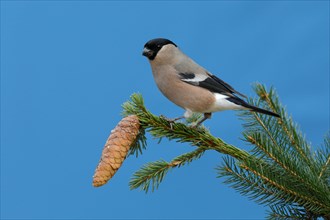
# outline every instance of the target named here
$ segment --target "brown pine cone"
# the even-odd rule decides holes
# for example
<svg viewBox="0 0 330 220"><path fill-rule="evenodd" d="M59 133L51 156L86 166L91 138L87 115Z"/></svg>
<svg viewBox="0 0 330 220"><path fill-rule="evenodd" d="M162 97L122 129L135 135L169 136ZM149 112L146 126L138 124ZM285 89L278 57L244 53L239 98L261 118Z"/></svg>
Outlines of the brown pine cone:
<svg viewBox="0 0 330 220"><path fill-rule="evenodd" d="M122 119L117 125L114 130L112 130L110 135L104 147L100 161L95 171L93 178L93 186L98 187L103 185L108 182L120 167L124 160L127 154L130 147L134 142L139 132L140 124L138 117L135 115L131 115Z"/></svg>

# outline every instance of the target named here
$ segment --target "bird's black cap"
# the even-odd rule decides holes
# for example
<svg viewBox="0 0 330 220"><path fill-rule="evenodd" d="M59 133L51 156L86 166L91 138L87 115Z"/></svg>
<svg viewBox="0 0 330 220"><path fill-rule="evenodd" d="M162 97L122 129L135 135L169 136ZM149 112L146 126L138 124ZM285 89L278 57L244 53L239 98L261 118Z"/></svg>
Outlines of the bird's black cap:
<svg viewBox="0 0 330 220"><path fill-rule="evenodd" d="M165 45L171 44L177 47L177 45L171 41L167 39L163 38L157 38L149 41L144 45L144 49L142 55L146 56L147 57L151 60L153 60L156 56L160 49Z"/></svg>

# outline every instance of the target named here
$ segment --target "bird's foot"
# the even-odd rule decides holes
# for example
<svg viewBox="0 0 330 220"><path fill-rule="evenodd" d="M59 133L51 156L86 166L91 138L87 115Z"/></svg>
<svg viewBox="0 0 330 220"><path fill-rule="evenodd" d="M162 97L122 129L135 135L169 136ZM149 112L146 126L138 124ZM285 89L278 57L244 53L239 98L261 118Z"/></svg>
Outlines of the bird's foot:
<svg viewBox="0 0 330 220"><path fill-rule="evenodd" d="M161 118L169 122L173 122L172 123L177 121L178 120L182 119L184 117L182 116L183 117L171 118L167 118L166 116L162 115L160 115L160 119Z"/></svg>
<svg viewBox="0 0 330 220"><path fill-rule="evenodd" d="M204 113L204 117L200 120L197 122L192 123L190 126L192 128L197 128L206 120L210 118L211 118L212 114L213 113Z"/></svg>
<svg viewBox="0 0 330 220"><path fill-rule="evenodd" d="M160 118L161 118L169 122L170 123L171 131L173 128L173 124L177 121L185 117L183 116L171 119L166 117L167 116L161 115L160 114Z"/></svg>

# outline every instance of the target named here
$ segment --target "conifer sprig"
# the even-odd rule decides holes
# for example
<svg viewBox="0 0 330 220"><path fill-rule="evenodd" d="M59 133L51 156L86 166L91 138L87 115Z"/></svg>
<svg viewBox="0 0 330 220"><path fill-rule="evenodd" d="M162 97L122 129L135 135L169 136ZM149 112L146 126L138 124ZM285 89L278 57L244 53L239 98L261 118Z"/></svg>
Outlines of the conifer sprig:
<svg viewBox="0 0 330 220"><path fill-rule="evenodd" d="M329 183L330 181L330 131L325 138L324 143L324 144L321 149L319 149L316 153L317 160L319 164L320 169L318 178L321 179L323 179L323 181Z"/></svg>
<svg viewBox="0 0 330 220"><path fill-rule="evenodd" d="M273 118L256 113L251 114L247 112L241 114L242 119L247 123L244 124L245 130L243 133L245 140L254 146L251 153L266 162L260 166L253 161L243 164L240 160L235 163L227 163L221 170L222 176L230 177L231 183L234 188L237 184L241 184L241 188L236 189L243 194L249 189L251 194L254 190L254 199L258 198L257 202L266 203L273 209L278 211L273 215L282 214L285 216L289 213L296 213L287 210L296 210L294 206L307 210L309 214L316 215L324 215L330 212L330 194L329 179L318 180L322 169L315 156L312 154L310 146L302 135L297 126L287 114L285 110L281 105L274 89L270 89L268 94L264 86L257 84L254 89L260 98L254 100L250 99L249 102L254 105L277 112L281 115L280 119ZM252 185L248 186L242 184L242 180L237 179L237 175L242 175L247 172L251 175L261 178ZM268 194L256 187L254 187L260 182L266 183L266 188L274 190L274 194L270 196L276 200L269 200L269 197L262 197ZM323 153L319 153L321 158L326 158ZM325 159L323 162L324 167L328 166Z"/></svg>
<svg viewBox="0 0 330 220"><path fill-rule="evenodd" d="M141 128L148 132L156 138L161 138L165 137L171 140L175 140L178 142L186 142L193 146L202 147L202 148L215 150L221 153L227 154L232 156L238 159L242 159L250 155L247 152L225 142L219 138L212 136L210 132L206 128L202 127L195 128L179 122L173 123L167 120L163 117L159 117L153 114L145 108L142 96L139 94L133 94L131 97L131 101L124 103L123 108L124 108L123 115L127 116L128 115L134 114L138 116L140 120L141 124Z"/></svg>
<svg viewBox="0 0 330 220"><path fill-rule="evenodd" d="M194 123L201 115L196 115L185 124L177 122L173 123L163 117L158 117L146 109L141 95L133 94L130 100L123 105L123 115L137 115L141 124L141 130L136 142L131 148L131 153L138 155L146 148L145 132L149 132L152 136L160 139L165 137L178 142L185 142L198 148L190 152L179 156L168 162L161 160L149 163L144 166L134 174L130 182L131 189L140 188L145 191L157 189L169 170L189 163L201 157L206 150L213 150L219 153L227 155L222 165L217 166L219 177L225 177L225 182L242 194L259 203L270 206L269 219L285 219L290 218L294 219L323 217L330 220L330 132L325 139L324 146L313 154L311 145L306 140L292 118L286 112L285 108L280 104L278 96L272 87L268 92L263 85L256 84L254 89L259 98L248 100L251 104L278 113L282 118L277 118L257 113L243 112L240 115L244 123L243 137L246 142L253 146L252 150L248 152L224 142L222 139L214 137L205 127L192 128L188 123Z"/></svg>
<svg viewBox="0 0 330 220"><path fill-rule="evenodd" d="M129 184L131 189L140 188L146 192L148 192L151 187L152 192L153 191L158 188L161 182L164 178L168 171L173 168L182 166L191 162L196 159L200 158L207 149L200 147L193 151L179 156L173 159L170 163L163 160L159 160L154 162L151 162L143 166L141 169L134 173L132 178Z"/></svg>

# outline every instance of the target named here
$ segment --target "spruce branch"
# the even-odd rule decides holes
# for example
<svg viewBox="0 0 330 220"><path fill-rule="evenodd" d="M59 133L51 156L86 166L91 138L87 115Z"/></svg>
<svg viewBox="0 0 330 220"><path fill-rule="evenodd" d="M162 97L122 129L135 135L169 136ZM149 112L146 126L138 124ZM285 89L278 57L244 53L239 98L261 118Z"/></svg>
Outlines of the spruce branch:
<svg viewBox="0 0 330 220"><path fill-rule="evenodd" d="M310 146L303 137L297 127L293 122L292 118L288 118L285 110L280 104L277 96L273 88L267 94L265 87L257 84L255 89L260 99L249 100L251 104L280 113L282 119L277 119L256 113L252 114L246 112L241 114L242 119L246 122L244 126L246 129L243 134L245 140L255 146L252 151L255 156L265 161L258 164L252 159L249 163L240 161L236 163L226 164L220 174L224 176L230 177L229 182L233 187L243 194L247 192L254 193L250 198L254 199L261 203L265 203L270 206L276 203L290 208L292 204L298 204L307 210L315 216L317 212L321 217L330 211L330 201L329 180L325 181L318 178L323 170L327 170L329 154L323 153L319 153L320 157L325 158L322 164L325 168L321 169L316 157L311 154ZM245 171L262 179L255 179L254 185L246 186L242 182L248 183L247 179L239 179L238 176L248 176ZM266 184L263 188L258 184L258 180ZM264 188L271 189L274 193L272 195Z"/></svg>
<svg viewBox="0 0 330 220"><path fill-rule="evenodd" d="M245 111L239 114L244 121L244 129L243 136L245 141L254 147L248 152L225 142L221 139L213 136L205 127L192 128L188 125L202 116L197 114L186 123L172 122L163 117L159 117L146 110L141 94L133 94L130 101L123 104L123 115L137 115L140 122L140 131L136 142L131 148L130 153L137 155L142 153L146 146L145 132L149 132L153 137L161 139L166 138L182 143L186 143L197 148L191 152L178 156L169 162L160 160L146 164L134 174L130 182L130 189L140 188L146 192L157 189L169 170L185 165L201 157L206 150L213 150L219 153L227 155L223 164L217 168L219 177L225 177L225 182L241 193L261 204L268 205L271 209L268 219L281 219L290 218L294 219L323 217L328 220L330 211L330 134L325 140L324 148L312 154L312 148L300 131L297 125L282 106L274 89L266 90L265 86L256 83L255 88L258 98L248 100L250 104L278 113L282 118L277 118L257 113Z"/></svg>
<svg viewBox="0 0 330 220"><path fill-rule="evenodd" d="M316 213L323 213L329 211L329 206L315 199L315 197L309 197L312 194L306 195L305 191L298 191L298 188L295 186L290 186L280 177L276 175L271 175L267 172L261 172L265 170L265 167L251 168L252 164L249 164L249 166L241 165L242 168L253 173L255 175L259 177L266 183L269 188L275 188L278 192L273 196L280 201L284 199L285 203L297 203ZM263 170L260 172L257 170Z"/></svg>
<svg viewBox="0 0 330 220"><path fill-rule="evenodd" d="M251 104L259 106L263 108L269 108L274 111L281 112L281 119L270 118L266 116L258 114L253 115L245 113L241 114L242 118L248 122L244 125L246 129L243 134L246 141L254 145L255 147L252 152L261 158L265 158L270 163L275 163L285 172L284 174L289 180L293 180L283 184L288 188L293 185L302 185L302 190L297 190L298 194L305 193L302 197L315 199L315 201L319 201L319 204L327 204L324 206L330 206L330 200L329 198L330 192L328 184L324 181L319 181L318 178L320 167L311 153L309 146L297 129L297 126L293 124L292 118L288 118L284 108L279 103L277 95L273 89L270 90L269 95L266 91L264 86L260 85L256 85L256 91L260 98L256 100L250 100ZM290 126L290 133L294 135L288 135L287 126Z"/></svg>
<svg viewBox="0 0 330 220"><path fill-rule="evenodd" d="M327 173L328 176L329 170L330 156L330 154L327 158L327 159L325 163L322 167L320 174L319 173L319 178L320 178L325 174L323 173Z"/></svg>
<svg viewBox="0 0 330 220"><path fill-rule="evenodd" d="M161 182L169 170L176 167L180 167L191 162L196 159L200 158L207 149L200 147L193 151L188 153L183 154L175 158L171 162L167 162L162 160L151 162L143 166L141 169L134 173L132 178L129 184L131 189L140 188L146 192L148 192L151 186L152 191L158 188Z"/></svg>
<svg viewBox="0 0 330 220"><path fill-rule="evenodd" d="M138 154L142 154L143 150L145 150L147 145L146 140L147 142L147 139L145 135L145 131L142 127L141 129L140 127L139 132L134 143L132 144L130 148L127 156L134 155L137 157L140 155Z"/></svg>
<svg viewBox="0 0 330 220"><path fill-rule="evenodd" d="M271 88L269 92L267 92L266 87L263 85L256 83L254 87L255 92L259 97L259 102L264 101L267 107L274 111L279 113L281 117L278 121L278 123L282 129L281 130L282 135L287 137L292 147L294 147L298 153L302 156L306 163L309 163L311 159L313 159L311 154L310 147L306 140L304 138L299 130L298 126L294 123L292 118L288 116L285 110L279 103L278 97L274 88Z"/></svg>
<svg viewBox="0 0 330 220"><path fill-rule="evenodd" d="M224 165L217 167L218 172L219 176L217 177L227 177L224 182L225 183L231 185L234 189L238 190L241 194L247 196L252 199L255 199L258 203L263 204L270 202L270 203L275 200L271 198L275 193L273 189L268 188L261 179L261 178L251 173L239 166L235 165L236 161L230 157L224 157ZM259 200L258 197L262 197Z"/></svg>
<svg viewBox="0 0 330 220"><path fill-rule="evenodd" d="M144 165L141 169L134 173L132 178L130 182L129 181L130 189L140 188L139 187L147 193L151 185L152 189L152 191L153 191L158 188L160 182L164 179L165 175L171 167L175 166L175 164L171 164L163 160L158 160L160 161L151 162Z"/></svg>
<svg viewBox="0 0 330 220"><path fill-rule="evenodd" d="M325 138L324 143L324 147L319 150L317 155L319 159L320 163L320 167L319 177L317 178L321 179L323 176L324 181L330 182L330 131Z"/></svg>
<svg viewBox="0 0 330 220"><path fill-rule="evenodd" d="M292 206L288 206L276 205L274 206L270 206L271 212L270 210L268 217L267 215L267 219L272 220L277 220L298 219L306 219L307 214L304 209L302 209L294 205Z"/></svg>
<svg viewBox="0 0 330 220"><path fill-rule="evenodd" d="M283 180L284 172L276 166L268 164L267 163L252 159L243 163L238 162L231 158L225 158L225 165L218 167L218 172L220 177L227 177L224 183L228 184L242 194L247 196L260 204L273 205L275 204L284 206L290 204L295 204L297 203L308 208L308 209L318 213L325 213L329 208L328 206L318 201L318 198L311 194L306 194L305 190L301 188L301 183L293 178Z"/></svg>
<svg viewBox="0 0 330 220"><path fill-rule="evenodd" d="M133 94L131 97L131 101L124 103L123 108L124 108L123 115L129 115L133 114L138 116L141 124L141 128L145 129L149 133L156 138L166 137L170 140L175 140L182 143L186 142L193 146L201 147L207 149L215 150L221 153L226 154L238 159L243 159L250 155L245 151L232 145L225 143L222 139L212 136L210 132L203 127L194 128L190 127L183 123L178 122L176 123L172 123L162 117L159 117L153 114L145 108L142 96L139 94Z"/></svg>

